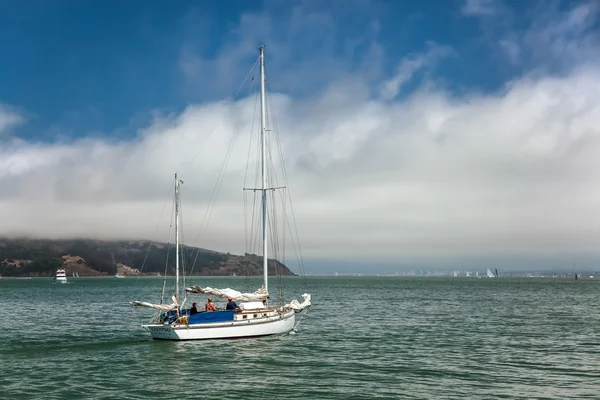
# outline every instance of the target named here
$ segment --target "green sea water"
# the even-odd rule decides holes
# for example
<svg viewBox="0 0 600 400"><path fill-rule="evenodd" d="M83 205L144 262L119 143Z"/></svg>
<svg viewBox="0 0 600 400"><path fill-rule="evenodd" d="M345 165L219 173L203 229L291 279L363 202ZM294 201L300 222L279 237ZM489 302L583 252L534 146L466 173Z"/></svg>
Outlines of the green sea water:
<svg viewBox="0 0 600 400"><path fill-rule="evenodd" d="M255 339L190 342L153 341L139 325L152 314L129 306L131 300L158 301L162 282L161 278L69 278L69 284L53 284L52 279L0 279L0 399L568 399L600 399L600 311L599 302L600 282L591 280L524 278L475 279L463 278L374 278L367 277L293 278L283 280L287 301L312 292L314 304L294 334ZM189 283L207 286L244 288L248 282L245 277L197 278Z"/></svg>

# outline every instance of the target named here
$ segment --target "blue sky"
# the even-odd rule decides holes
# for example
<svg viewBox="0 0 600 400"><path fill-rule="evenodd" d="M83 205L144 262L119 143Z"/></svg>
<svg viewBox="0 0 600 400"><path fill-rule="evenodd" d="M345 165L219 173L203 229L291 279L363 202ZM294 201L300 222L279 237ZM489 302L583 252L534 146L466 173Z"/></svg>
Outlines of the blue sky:
<svg viewBox="0 0 600 400"><path fill-rule="evenodd" d="M600 4L594 1L495 1L491 0L415 1L265 1L160 2L0 1L0 117L0 186L12 188L0 194L0 217L4 222L1 233L57 237L148 238L166 240L154 227L175 170L185 179L190 229L199 225L237 120L247 127L252 121L253 97L244 92L233 102L229 102L257 58L259 42L265 44L268 80L294 194L300 233L305 242L306 258L344 265L346 260L376 259L382 263L454 268L490 260L516 265L598 259L600 181ZM246 152L234 153L210 234L198 244L223 251L243 252L244 239L239 229L239 189L243 182Z"/></svg>
<svg viewBox="0 0 600 400"><path fill-rule="evenodd" d="M29 116L28 123L19 128L23 136L52 140L55 134L80 135L99 134L131 138L154 110L179 111L190 103L228 97L246 72L249 59L254 57L259 40L266 44L276 89L297 96L308 96L322 90L333 78L343 74L360 74L373 82L390 73L407 54L424 52L433 44L450 47L452 53L430 71L451 90L458 92L469 90L493 91L531 66L530 56L511 64L498 42L508 32L517 36L529 28L533 17L541 12L560 19L559 11L573 6L573 2L547 2L537 6L533 2L483 3L471 13L464 12L468 4L461 1L428 2L374 1L289 1L177 2L176 6L159 1L127 2L57 1L32 1L24 3L4 1L0 15L0 36L10 39L0 41L0 50L9 61L0 65L0 101L16 108ZM504 9L506 19L501 22L486 12L495 8Z"/></svg>

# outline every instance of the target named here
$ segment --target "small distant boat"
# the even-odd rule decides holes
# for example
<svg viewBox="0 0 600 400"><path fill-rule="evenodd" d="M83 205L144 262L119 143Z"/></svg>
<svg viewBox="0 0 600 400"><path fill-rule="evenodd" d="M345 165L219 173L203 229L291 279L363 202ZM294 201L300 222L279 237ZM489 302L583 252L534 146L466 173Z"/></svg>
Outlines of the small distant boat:
<svg viewBox="0 0 600 400"><path fill-rule="evenodd" d="M113 277L118 278L125 278L125 276L117 274Z"/></svg>
<svg viewBox="0 0 600 400"><path fill-rule="evenodd" d="M57 269L55 277L54 282L65 283L67 283L66 271L63 269Z"/></svg>
<svg viewBox="0 0 600 400"><path fill-rule="evenodd" d="M496 277L494 275L488 267L486 275L487 278L492 278Z"/></svg>

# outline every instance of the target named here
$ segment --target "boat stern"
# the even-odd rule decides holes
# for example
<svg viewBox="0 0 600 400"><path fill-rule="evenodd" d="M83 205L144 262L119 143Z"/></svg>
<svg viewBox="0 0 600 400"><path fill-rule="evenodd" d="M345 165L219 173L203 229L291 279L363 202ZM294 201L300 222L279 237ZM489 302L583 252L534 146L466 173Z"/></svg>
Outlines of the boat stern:
<svg viewBox="0 0 600 400"><path fill-rule="evenodd" d="M171 325L165 324L150 324L146 325L141 325L149 331L153 339L158 340L179 340L179 337L175 330Z"/></svg>

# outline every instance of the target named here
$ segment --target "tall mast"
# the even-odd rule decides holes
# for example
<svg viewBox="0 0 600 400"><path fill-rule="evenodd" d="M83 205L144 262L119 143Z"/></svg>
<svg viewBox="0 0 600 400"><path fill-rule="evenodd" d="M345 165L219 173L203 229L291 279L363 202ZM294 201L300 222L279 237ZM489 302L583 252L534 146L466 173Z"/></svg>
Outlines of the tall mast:
<svg viewBox="0 0 600 400"><path fill-rule="evenodd" d="M180 301L179 296L179 189L180 181L176 172L175 175L175 214L176 212L175 219L175 228L176 250L176 296L178 305Z"/></svg>
<svg viewBox="0 0 600 400"><path fill-rule="evenodd" d="M262 229L263 251L264 284L264 287L268 294L268 270L267 237L267 198L266 194L267 188L266 163L266 155L265 151L266 145L266 128L265 83L264 56L264 46L260 46L260 72L261 76L260 80L261 96L261 158L262 180Z"/></svg>

